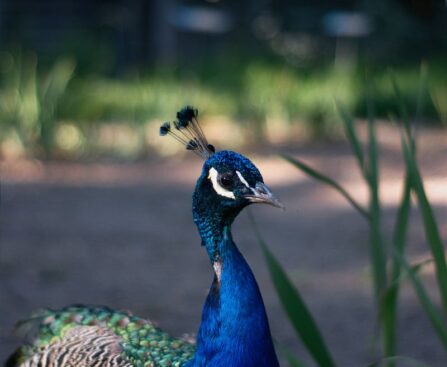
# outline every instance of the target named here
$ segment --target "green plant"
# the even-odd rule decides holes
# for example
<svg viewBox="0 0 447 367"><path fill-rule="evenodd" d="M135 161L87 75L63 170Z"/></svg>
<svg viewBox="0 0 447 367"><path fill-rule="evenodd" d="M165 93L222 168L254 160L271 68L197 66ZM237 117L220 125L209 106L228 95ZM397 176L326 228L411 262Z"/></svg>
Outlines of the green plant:
<svg viewBox="0 0 447 367"><path fill-rule="evenodd" d="M15 130L23 145L27 146L29 142L36 133L36 127L39 112L36 89L36 57L33 53L22 57L20 52L16 57L11 54L2 55L2 75L3 73L2 87L0 91L0 115L4 128L1 130Z"/></svg>
<svg viewBox="0 0 447 367"><path fill-rule="evenodd" d="M271 252L262 237L254 222L253 218L250 213L250 217L263 253L265 259L271 275L273 283L283 306L298 336L300 337L307 349L319 366L324 367L335 367L335 363L326 345L319 329L298 290L295 288L280 264ZM302 365L302 363L297 360L289 353L283 349L292 367Z"/></svg>
<svg viewBox="0 0 447 367"><path fill-rule="evenodd" d="M70 59L59 58L48 72L42 75L38 75L37 68L37 56L33 53L27 53L23 54L20 52L15 55L9 54L9 63L7 68L3 70L3 83L1 91L0 114L1 119L7 128L16 132L22 143L30 152L35 153L42 150L47 157L52 154L54 146L54 134L61 100L73 75L75 64Z"/></svg>
<svg viewBox="0 0 447 367"><path fill-rule="evenodd" d="M406 243L406 236L411 208L411 192L416 196L423 220L423 225L436 270L436 276L444 313L447 309L447 271L443 245L437 223L431 206L427 198L424 185L416 159L416 143L413 131L408 118L407 110L396 81L392 79L395 96L403 123L402 150L406 167L402 198L398 207L393 236L389 238L384 231L381 219L381 205L379 197L379 160L380 152L378 147L371 91L368 92L367 147L363 146L359 138L354 121L341 104L337 102L337 107L343 122L345 133L369 191L369 204L367 208L355 200L339 183L296 158L288 155L281 155L284 159L312 178L334 188L350 203L367 222L369 226L369 245L373 287L383 350L382 361L372 364L377 365L395 366L396 361L406 359L397 355L397 322L399 289L404 279L409 279L440 341L447 350L447 325L445 317L434 304L417 272L424 264L410 265L405 257ZM273 256L258 233L259 242L263 251L271 276L281 302L292 324L319 366L335 366L318 329L297 290L293 286L278 262ZM287 357L291 366L297 365L288 354ZM421 90L424 83L424 73L421 73ZM414 365L423 365L410 359ZM418 100L417 111L422 102ZM326 360L321 360L322 356L326 356Z"/></svg>
<svg viewBox="0 0 447 367"><path fill-rule="evenodd" d="M38 80L38 87L37 92L39 107L39 115L38 122L39 124L37 140L47 156L51 156L53 150L56 120L60 102L65 93L68 84L73 75L75 66L71 60L62 58L57 60L52 68L44 78Z"/></svg>
<svg viewBox="0 0 447 367"><path fill-rule="evenodd" d="M111 125L134 129L142 138L135 150L136 154L142 154L151 142L144 139L151 121L172 114L172 109L187 103L204 107L204 114L217 117L226 114L230 120L242 122L241 132L252 141L265 138L280 141L290 136L291 131L301 130L307 136L317 138L338 135L342 129L332 102L334 94L357 117L367 117L369 108L362 102L366 94L360 69L342 73L330 64L298 68L267 59L244 59L231 62L230 57L205 60L202 66L166 70L152 69L142 70L112 78L104 74L88 74L80 69L73 78L74 61L60 57L46 72L34 53L22 52L0 54L0 140L13 130L18 134L26 151L31 155L44 152L50 156L58 146L53 136L58 133L59 121L72 126L82 137L83 145L69 152L75 157L79 157L79 151L94 154L103 149L97 131ZM427 121L445 120L445 98L447 94L447 75L442 60L430 60L430 72L426 74L425 102L418 114ZM395 100L395 93L385 70L376 67L368 76L375 86L374 96L370 96L374 105L375 118L386 118L390 112L397 113L398 109ZM401 99L407 104L419 96L418 68L414 65L399 65L394 76L402 87ZM119 147L114 147L110 153L120 155ZM275 132L279 132L280 138L275 137ZM275 130L274 125L282 127Z"/></svg>

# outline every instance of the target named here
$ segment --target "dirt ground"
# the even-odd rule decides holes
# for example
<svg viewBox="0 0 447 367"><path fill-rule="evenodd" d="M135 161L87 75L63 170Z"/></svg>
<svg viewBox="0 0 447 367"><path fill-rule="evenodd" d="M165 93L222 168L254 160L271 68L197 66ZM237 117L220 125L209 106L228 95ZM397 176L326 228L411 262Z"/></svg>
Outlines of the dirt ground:
<svg viewBox="0 0 447 367"><path fill-rule="evenodd" d="M191 157L183 159L175 158L127 164L107 163L42 163L31 161L1 161L0 253L0 362L18 345L19 339L12 334L14 323L36 309L44 307L56 308L73 303L100 304L131 310L136 314L155 320L164 329L176 335L195 332L199 323L202 304L212 277L210 265L191 219L191 196L194 182L201 169L200 161ZM374 338L376 317L372 304L368 260L368 229L365 222L346 202L330 189L309 179L275 156L274 152L287 151L335 177L361 202L367 203L367 194L347 145L333 143L304 144L297 148L271 148L261 153L246 153L260 168L265 180L287 206L285 212L269 207L253 206L252 210L268 244L301 292L317 321L339 366L348 367L366 366L377 358ZM233 227L234 238L251 265L262 290L274 338L312 366L312 362L288 323L273 289L264 261L246 213L242 213ZM430 326L411 287L406 285L401 298L399 353L416 358L434 367L446 366L447 355ZM436 131L422 131L419 154L430 199L434 203L444 240L447 236L447 134ZM381 197L384 203L384 222L391 231L401 187L402 163L398 147L399 137L385 128L381 136L383 145ZM430 257L417 211L414 210L409 236L409 253L411 261L420 261ZM423 269L424 280L434 295L433 269L429 266Z"/></svg>

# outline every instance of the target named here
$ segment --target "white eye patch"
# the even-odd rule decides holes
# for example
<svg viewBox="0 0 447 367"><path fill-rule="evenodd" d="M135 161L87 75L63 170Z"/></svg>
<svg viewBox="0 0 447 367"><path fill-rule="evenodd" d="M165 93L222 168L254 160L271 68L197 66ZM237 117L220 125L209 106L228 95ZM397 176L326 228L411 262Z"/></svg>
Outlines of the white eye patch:
<svg viewBox="0 0 447 367"><path fill-rule="evenodd" d="M208 177L211 181L213 187L217 194L231 199L235 199L235 195L230 191L225 189L219 184L217 179L218 175L218 173L216 169L212 167L209 171L209 173Z"/></svg>
<svg viewBox="0 0 447 367"><path fill-rule="evenodd" d="M211 181L213 187L217 194L221 196L229 198L235 200L235 196L233 192L226 189L221 186L218 181L218 172L215 168L211 167L209 171L208 177ZM248 188L250 188L250 187L248 183L239 171L236 171L237 176L238 176L240 181Z"/></svg>

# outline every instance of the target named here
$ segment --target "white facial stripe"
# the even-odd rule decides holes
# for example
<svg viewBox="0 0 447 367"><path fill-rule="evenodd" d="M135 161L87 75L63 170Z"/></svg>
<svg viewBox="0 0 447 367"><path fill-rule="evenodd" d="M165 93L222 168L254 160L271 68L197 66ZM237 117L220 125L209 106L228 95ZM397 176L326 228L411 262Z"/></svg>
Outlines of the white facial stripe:
<svg viewBox="0 0 447 367"><path fill-rule="evenodd" d="M218 173L216 169L212 167L209 171L209 173L208 178L211 180L213 187L217 194L231 199L235 199L235 195L232 192L225 189L218 183L217 179Z"/></svg>
<svg viewBox="0 0 447 367"><path fill-rule="evenodd" d="M236 171L236 173L238 176L241 182L248 188L250 188L249 184L248 183L239 171Z"/></svg>

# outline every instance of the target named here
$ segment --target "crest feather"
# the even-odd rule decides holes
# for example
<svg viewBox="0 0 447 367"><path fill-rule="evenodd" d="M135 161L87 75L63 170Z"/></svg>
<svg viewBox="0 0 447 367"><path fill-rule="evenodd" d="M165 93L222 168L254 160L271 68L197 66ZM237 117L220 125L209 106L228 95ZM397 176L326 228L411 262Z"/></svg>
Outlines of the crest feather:
<svg viewBox="0 0 447 367"><path fill-rule="evenodd" d="M209 144L198 122L198 110L190 106L186 106L177 113L177 120L173 122L175 132L171 127L171 122L164 122L160 127L160 136L170 135L171 136L185 146L187 150L193 151L193 152L201 157L205 160L209 158L215 153L215 149L213 145Z"/></svg>

